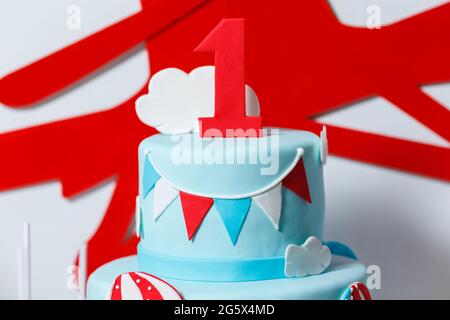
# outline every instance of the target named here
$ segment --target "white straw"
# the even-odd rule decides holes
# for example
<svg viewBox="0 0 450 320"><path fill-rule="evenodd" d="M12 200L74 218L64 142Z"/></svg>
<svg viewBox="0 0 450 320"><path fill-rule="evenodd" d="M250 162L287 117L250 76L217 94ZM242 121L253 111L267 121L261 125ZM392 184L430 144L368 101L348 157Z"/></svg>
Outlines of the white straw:
<svg viewBox="0 0 450 320"><path fill-rule="evenodd" d="M24 300L31 300L31 247L30 226L30 222L25 222L23 226L23 241L22 245L18 249L19 275L19 299Z"/></svg>

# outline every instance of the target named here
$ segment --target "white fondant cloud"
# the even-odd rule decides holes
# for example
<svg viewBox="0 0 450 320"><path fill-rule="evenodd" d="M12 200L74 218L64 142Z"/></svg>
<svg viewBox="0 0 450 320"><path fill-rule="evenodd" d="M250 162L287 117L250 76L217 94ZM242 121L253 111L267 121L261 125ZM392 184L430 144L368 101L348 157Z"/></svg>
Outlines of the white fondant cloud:
<svg viewBox="0 0 450 320"><path fill-rule="evenodd" d="M315 237L309 237L302 246L290 245L286 248L285 257L285 275L288 277L304 277L310 275L314 275L322 273L327 268L331 262L332 255L329 249L326 245L323 245L321 241Z"/></svg>
<svg viewBox="0 0 450 320"><path fill-rule="evenodd" d="M198 117L210 117L214 116L214 66L206 66L195 69L188 74L179 69L171 68L162 70L154 75L149 82L149 93L138 98L136 102L136 111L140 120L146 124L155 128L162 133L169 134L178 134L198 131ZM246 86L246 112L248 116L259 116L259 104L258 99L254 91L248 86Z"/></svg>

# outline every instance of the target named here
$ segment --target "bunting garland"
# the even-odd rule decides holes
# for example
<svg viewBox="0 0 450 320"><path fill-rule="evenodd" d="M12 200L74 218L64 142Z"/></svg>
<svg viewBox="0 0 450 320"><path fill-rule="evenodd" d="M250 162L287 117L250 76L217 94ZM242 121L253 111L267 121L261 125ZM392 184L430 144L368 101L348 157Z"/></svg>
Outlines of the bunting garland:
<svg viewBox="0 0 450 320"><path fill-rule="evenodd" d="M214 206L220 215L224 224L226 228L233 245L235 245L237 241L239 235L244 222L247 216L250 206L251 202L251 198L244 198L242 199L214 199Z"/></svg>
<svg viewBox="0 0 450 320"><path fill-rule="evenodd" d="M195 234L203 220L213 204L214 200L210 198L203 197L197 196L182 192L180 192L180 198L183 212L185 220L186 227L188 235L188 239L191 240Z"/></svg>
<svg viewBox="0 0 450 320"><path fill-rule="evenodd" d="M142 202L153 189L153 219L156 221L167 209L179 195L189 240L192 240L203 220L213 205L220 216L229 235L231 242L235 245L250 208L252 200L270 220L276 229L279 230L282 207L282 186L289 189L307 202L312 203L311 198L306 171L303 159L300 159L296 166L283 180L283 181L271 189L263 193L250 198L232 199L216 199L189 194L176 189L157 173L147 157L145 157L142 187ZM142 211L139 198L136 198L136 232L143 238Z"/></svg>

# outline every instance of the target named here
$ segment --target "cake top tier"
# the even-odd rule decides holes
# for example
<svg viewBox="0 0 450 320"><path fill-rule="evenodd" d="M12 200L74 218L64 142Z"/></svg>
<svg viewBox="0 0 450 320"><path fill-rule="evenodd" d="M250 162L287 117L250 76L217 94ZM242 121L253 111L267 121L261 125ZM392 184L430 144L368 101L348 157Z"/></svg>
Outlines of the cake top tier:
<svg viewBox="0 0 450 320"><path fill-rule="evenodd" d="M140 154L145 155L144 164L147 163L147 170L154 170L157 175L164 178L171 186L180 191L199 196L226 199L236 199L250 197L264 193L278 184L302 162L306 154L311 167L320 167L320 152L317 147L321 144L319 138L311 132L280 129L265 129L262 138L202 138L195 134L167 135L155 135L143 141L140 146ZM151 179L144 179L144 183L152 184ZM304 184L307 190L307 181L297 181ZM305 196L306 200L310 201L309 197Z"/></svg>
<svg viewBox="0 0 450 320"><path fill-rule="evenodd" d="M196 133L173 135L156 135L144 140L139 146L139 165L140 187L139 206L141 210L141 254L146 251L161 255L184 257L209 258L263 258L282 255L288 244L301 245L310 235L321 239L323 222L324 204L322 165L320 158L321 140L311 132L281 129L273 129L260 138L202 138ZM266 162L260 162L261 155L265 156ZM237 163L237 159L243 159L243 163Z"/></svg>

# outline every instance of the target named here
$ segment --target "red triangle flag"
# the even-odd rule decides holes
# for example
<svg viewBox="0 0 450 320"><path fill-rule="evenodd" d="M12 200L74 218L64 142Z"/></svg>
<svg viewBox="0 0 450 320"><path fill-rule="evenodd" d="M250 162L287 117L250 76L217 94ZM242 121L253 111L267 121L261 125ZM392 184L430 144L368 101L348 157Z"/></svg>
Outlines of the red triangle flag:
<svg viewBox="0 0 450 320"><path fill-rule="evenodd" d="M307 178L305 167L303 159L300 159L299 163L295 167L287 176L283 181L282 184L303 199L309 203L312 203Z"/></svg>
<svg viewBox="0 0 450 320"><path fill-rule="evenodd" d="M180 198L189 240L192 239L203 220L206 215L210 209L214 202L214 199L192 195L180 191Z"/></svg>

